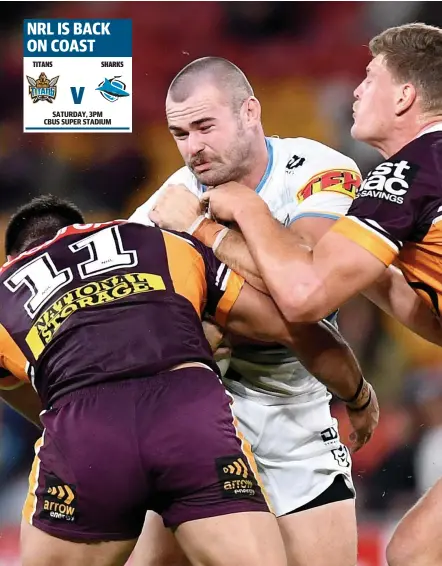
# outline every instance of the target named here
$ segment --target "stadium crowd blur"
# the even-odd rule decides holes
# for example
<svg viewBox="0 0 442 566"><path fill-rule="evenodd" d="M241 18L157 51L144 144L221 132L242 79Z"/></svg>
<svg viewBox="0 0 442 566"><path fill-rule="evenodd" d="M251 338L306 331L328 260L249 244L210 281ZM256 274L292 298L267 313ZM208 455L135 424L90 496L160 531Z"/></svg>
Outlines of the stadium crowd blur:
<svg viewBox="0 0 442 566"><path fill-rule="evenodd" d="M315 138L354 157L364 174L381 159L376 152L350 138L352 91L360 81L369 58L367 46L369 38L386 27L412 21L442 25L441 3L423 2L180 2L27 2L9 3L0 20L0 80L0 229L1 235L10 210L37 194L49 192L70 197L95 220L127 216L157 188L182 162L165 125L164 100L167 87L174 74L191 60L204 55L218 55L230 59L246 72L263 107L264 126L268 135ZM340 310L340 328L357 353L367 377L376 385L381 402L381 423L371 443L354 457L354 473L358 491L358 509L360 520L361 566L380 566L383 544L396 518L442 474L442 351L423 342L385 317L367 301L359 297ZM37 17L90 18L131 18L133 22L133 134L22 134L22 20ZM18 564L16 553L17 528L37 431L4 405L0 405L0 565ZM346 440L349 427L338 403L333 409L341 419L341 434Z"/></svg>

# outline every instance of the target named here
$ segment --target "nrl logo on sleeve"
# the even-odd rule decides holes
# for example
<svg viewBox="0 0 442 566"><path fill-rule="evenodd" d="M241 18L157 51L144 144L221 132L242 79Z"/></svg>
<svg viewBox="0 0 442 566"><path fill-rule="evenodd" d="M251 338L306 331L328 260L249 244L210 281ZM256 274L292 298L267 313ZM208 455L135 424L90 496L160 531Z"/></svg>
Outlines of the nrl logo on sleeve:
<svg viewBox="0 0 442 566"><path fill-rule="evenodd" d="M57 92L57 84L59 76L49 79L43 71L37 79L27 76L29 87L29 94L34 102L32 103L37 103L39 101L46 101L52 104L53 100L55 100Z"/></svg>
<svg viewBox="0 0 442 566"><path fill-rule="evenodd" d="M419 168L417 165L412 164L405 160L399 161L386 161L377 166L374 170L370 171L357 193L357 198L366 197L377 198L398 204L403 204L405 196L412 183Z"/></svg>

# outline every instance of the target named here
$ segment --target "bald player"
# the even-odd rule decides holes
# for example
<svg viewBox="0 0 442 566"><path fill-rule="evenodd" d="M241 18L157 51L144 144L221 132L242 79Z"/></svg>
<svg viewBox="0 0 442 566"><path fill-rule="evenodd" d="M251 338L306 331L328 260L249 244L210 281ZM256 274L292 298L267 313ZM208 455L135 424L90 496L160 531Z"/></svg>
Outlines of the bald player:
<svg viewBox="0 0 442 566"><path fill-rule="evenodd" d="M133 214L133 220L187 231L215 249L230 267L241 272L256 286L263 289L258 274L253 276L253 263L241 235L215 225L214 232L201 214L199 199L211 186L234 180L242 183L263 202L270 206L272 215L299 241L311 246L348 210L360 181L360 174L353 160L316 141L302 138L279 139L265 136L261 122L261 108L245 75L232 63L223 59L208 57L192 62L179 73L171 83L166 102L168 126L186 165L173 174L153 196ZM252 445L259 470L282 531L290 564L298 566L353 566L356 562L356 526L350 452L340 439L336 420L332 418L329 407L330 395L325 387L312 376L291 350L279 344L266 346L242 342L234 347L229 372L223 382L234 399L233 409L240 428ZM136 566L167 565L180 559L173 551L173 538L162 529L161 521L150 516L134 560Z"/></svg>

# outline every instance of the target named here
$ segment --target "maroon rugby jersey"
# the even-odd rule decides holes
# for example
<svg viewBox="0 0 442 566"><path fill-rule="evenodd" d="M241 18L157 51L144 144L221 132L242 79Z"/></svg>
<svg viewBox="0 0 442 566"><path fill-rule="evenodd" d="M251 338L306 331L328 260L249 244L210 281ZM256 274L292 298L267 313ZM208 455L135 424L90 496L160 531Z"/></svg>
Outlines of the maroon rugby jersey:
<svg viewBox="0 0 442 566"><path fill-rule="evenodd" d="M18 380L31 380L45 404L70 391L93 383L148 376L168 369L177 364L192 361L203 362L218 371L200 322L205 310L223 325L245 281L216 259L212 251L190 236L123 221L101 224L77 225L62 229L52 240L22 254L4 265L0 271L0 388L14 387Z"/></svg>
<svg viewBox="0 0 442 566"><path fill-rule="evenodd" d="M442 292L442 125L437 125L406 145L396 154L382 163L369 173L359 189L346 217L339 219L331 229L344 235L369 251L387 265L394 262L402 271L408 282L415 290L433 309L440 317Z"/></svg>

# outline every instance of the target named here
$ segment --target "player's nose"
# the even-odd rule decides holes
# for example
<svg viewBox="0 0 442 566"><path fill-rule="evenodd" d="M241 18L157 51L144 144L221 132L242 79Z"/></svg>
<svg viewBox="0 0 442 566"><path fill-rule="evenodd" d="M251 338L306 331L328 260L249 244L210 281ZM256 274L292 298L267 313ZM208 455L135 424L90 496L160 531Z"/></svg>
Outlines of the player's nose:
<svg viewBox="0 0 442 566"><path fill-rule="evenodd" d="M205 146L201 137L197 132L190 132L188 138L188 149L189 157L195 157L196 155L204 150Z"/></svg>

